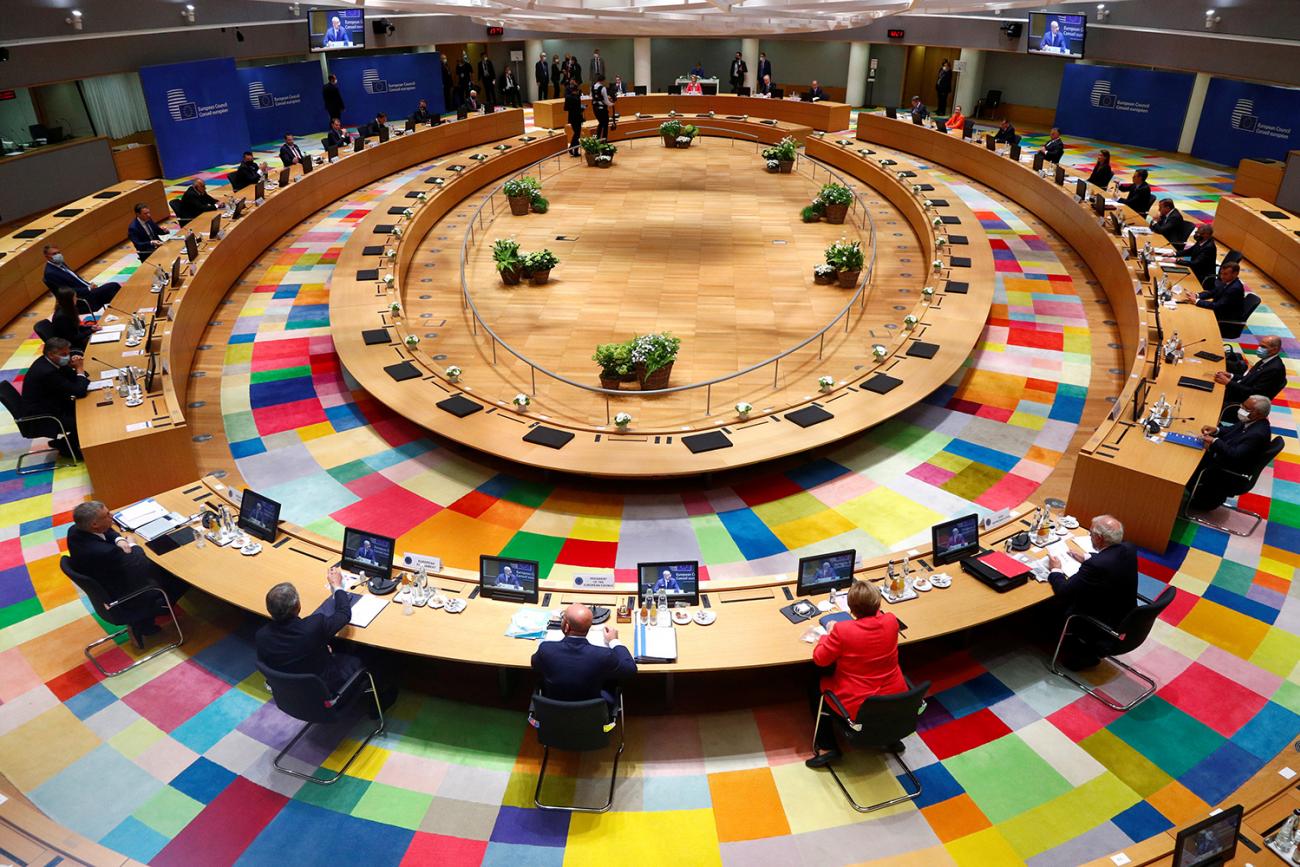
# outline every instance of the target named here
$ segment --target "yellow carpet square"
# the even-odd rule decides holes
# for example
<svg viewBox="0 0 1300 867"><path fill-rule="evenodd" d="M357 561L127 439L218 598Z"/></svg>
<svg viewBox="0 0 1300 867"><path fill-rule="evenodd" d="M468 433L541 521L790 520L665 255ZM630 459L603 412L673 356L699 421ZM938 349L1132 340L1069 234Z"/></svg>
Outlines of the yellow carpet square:
<svg viewBox="0 0 1300 867"><path fill-rule="evenodd" d="M571 818L563 863L568 867L583 867L594 864L617 864L621 867L658 867L675 864L703 867L721 864L719 843L711 809L682 811L616 812L601 814L576 813Z"/></svg>

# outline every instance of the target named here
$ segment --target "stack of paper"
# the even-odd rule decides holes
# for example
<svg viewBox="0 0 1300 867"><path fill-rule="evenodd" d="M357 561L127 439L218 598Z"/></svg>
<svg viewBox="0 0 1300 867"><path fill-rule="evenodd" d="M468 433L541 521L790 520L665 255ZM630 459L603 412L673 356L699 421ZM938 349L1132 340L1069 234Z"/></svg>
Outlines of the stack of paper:
<svg viewBox="0 0 1300 867"><path fill-rule="evenodd" d="M350 618L350 625L362 628L368 627L378 615L390 602L390 597L384 596L364 595L351 593L352 604Z"/></svg>
<svg viewBox="0 0 1300 867"><path fill-rule="evenodd" d="M670 625L664 626L657 625L653 626L637 623L634 633L634 656L638 662L674 662L677 657L677 645L674 627Z"/></svg>
<svg viewBox="0 0 1300 867"><path fill-rule="evenodd" d="M167 510L151 497L117 512L114 516L116 523L128 530L133 530L167 514Z"/></svg>

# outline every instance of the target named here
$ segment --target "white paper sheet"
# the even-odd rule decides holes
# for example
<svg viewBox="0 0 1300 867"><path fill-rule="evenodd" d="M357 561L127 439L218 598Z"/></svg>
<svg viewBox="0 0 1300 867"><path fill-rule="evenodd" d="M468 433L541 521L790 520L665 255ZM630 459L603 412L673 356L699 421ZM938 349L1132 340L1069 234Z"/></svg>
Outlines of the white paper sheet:
<svg viewBox="0 0 1300 867"><path fill-rule="evenodd" d="M354 594L350 616L350 624L360 628L368 627L378 615L390 602L389 596L359 595Z"/></svg>

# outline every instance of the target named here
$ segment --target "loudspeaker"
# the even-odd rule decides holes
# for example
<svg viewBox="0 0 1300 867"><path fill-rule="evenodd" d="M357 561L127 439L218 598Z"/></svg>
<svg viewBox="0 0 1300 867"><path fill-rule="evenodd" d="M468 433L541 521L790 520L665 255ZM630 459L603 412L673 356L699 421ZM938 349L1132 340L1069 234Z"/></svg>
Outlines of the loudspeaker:
<svg viewBox="0 0 1300 867"><path fill-rule="evenodd" d="M9 60L10 56L10 50L5 47L0 47L0 62L5 62Z"/></svg>
<svg viewBox="0 0 1300 867"><path fill-rule="evenodd" d="M1016 39L1021 35L1022 29L1022 22L1008 22L1001 26L1002 32L1009 38Z"/></svg>
<svg viewBox="0 0 1300 867"><path fill-rule="evenodd" d="M372 33L375 35L392 35L396 29L394 25L386 18L372 19Z"/></svg>

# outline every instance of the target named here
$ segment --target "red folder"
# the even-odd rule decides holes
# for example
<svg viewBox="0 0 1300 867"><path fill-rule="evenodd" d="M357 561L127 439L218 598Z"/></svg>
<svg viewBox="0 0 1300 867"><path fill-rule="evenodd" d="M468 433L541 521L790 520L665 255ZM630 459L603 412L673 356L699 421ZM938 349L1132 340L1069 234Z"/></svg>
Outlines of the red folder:
<svg viewBox="0 0 1300 867"><path fill-rule="evenodd" d="M983 564L995 570L1007 578L1015 578L1029 571L1029 567L1017 560L1000 551L994 551L987 554L974 558Z"/></svg>

